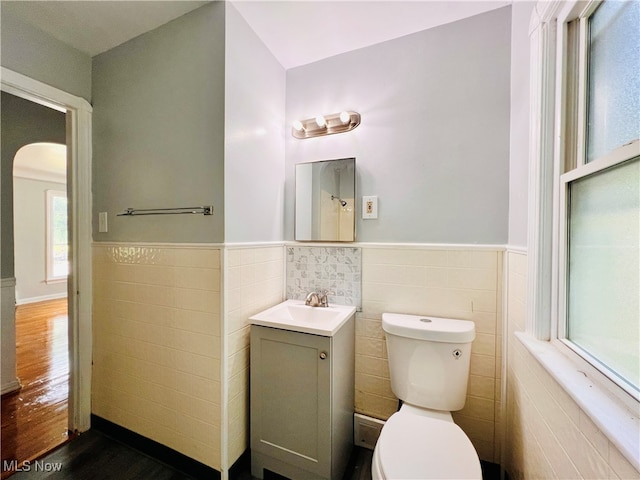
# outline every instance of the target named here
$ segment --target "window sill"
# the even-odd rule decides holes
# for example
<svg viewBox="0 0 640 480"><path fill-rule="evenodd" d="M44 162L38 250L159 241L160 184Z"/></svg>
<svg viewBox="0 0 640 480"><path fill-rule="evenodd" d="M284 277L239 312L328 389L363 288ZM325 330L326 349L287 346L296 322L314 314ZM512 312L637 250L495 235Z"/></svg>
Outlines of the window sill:
<svg viewBox="0 0 640 480"><path fill-rule="evenodd" d="M591 419L600 430L636 469L640 472L640 424L637 411L633 412L620 400L611 396L600 386L588 378L573 361L562 353L548 341L541 341L524 332L514 332L517 338L540 363L545 369L564 389L573 400Z"/></svg>

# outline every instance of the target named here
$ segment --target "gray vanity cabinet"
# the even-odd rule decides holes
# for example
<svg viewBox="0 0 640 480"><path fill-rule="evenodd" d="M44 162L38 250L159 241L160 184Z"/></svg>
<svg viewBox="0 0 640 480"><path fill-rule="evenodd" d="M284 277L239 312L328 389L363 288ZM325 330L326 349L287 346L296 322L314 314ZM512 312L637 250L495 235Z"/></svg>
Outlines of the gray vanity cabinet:
<svg viewBox="0 0 640 480"><path fill-rule="evenodd" d="M354 369L354 320L353 315L332 337L323 336L255 325L251 325L250 373L251 401L251 451L252 477L263 478L265 469L292 479L341 479L353 447Z"/></svg>

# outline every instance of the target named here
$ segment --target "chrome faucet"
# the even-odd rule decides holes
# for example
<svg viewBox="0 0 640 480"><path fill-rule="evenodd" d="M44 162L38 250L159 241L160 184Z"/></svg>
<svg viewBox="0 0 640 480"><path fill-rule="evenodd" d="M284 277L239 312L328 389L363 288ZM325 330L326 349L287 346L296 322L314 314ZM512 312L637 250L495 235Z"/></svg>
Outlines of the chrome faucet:
<svg viewBox="0 0 640 480"><path fill-rule="evenodd" d="M319 292L311 291L307 296L305 301L305 305L316 307L328 307L329 305L328 299L328 295L332 295L335 293L324 289Z"/></svg>

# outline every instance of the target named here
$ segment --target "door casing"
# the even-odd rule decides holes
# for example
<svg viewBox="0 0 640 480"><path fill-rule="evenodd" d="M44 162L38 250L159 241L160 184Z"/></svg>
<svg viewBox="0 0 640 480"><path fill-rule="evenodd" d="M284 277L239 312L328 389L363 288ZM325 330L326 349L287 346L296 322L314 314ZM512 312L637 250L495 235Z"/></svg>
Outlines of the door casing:
<svg viewBox="0 0 640 480"><path fill-rule="evenodd" d="M69 326L69 350L70 362L68 414L69 412L69 431L74 432L82 432L90 429L91 403L92 313L92 233L91 214L92 210L91 195L91 131L92 107L86 100L63 91L6 68L2 67L0 79L1 90L24 99L67 113L68 176L67 180L70 206L70 272L68 284Z"/></svg>

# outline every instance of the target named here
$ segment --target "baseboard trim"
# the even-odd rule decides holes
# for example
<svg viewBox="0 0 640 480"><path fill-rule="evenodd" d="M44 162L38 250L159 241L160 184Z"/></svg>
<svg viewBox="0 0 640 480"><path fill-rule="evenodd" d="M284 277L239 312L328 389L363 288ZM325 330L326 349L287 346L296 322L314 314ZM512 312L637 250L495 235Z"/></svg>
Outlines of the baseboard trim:
<svg viewBox="0 0 640 480"><path fill-rule="evenodd" d="M91 414L91 427L116 440L180 471L197 479L218 480L221 478L221 474L215 469L157 442L125 428L101 417Z"/></svg>
<svg viewBox="0 0 640 480"><path fill-rule="evenodd" d="M15 378L15 379L2 386L1 391L1 395L3 396L7 394L14 393L21 389L23 387L22 386L18 378Z"/></svg>
<svg viewBox="0 0 640 480"><path fill-rule="evenodd" d="M34 297L30 297L22 299L16 299L16 305L20 306L23 305L41 302L61 299L69 297L66 291L65 292L59 293L40 296Z"/></svg>

